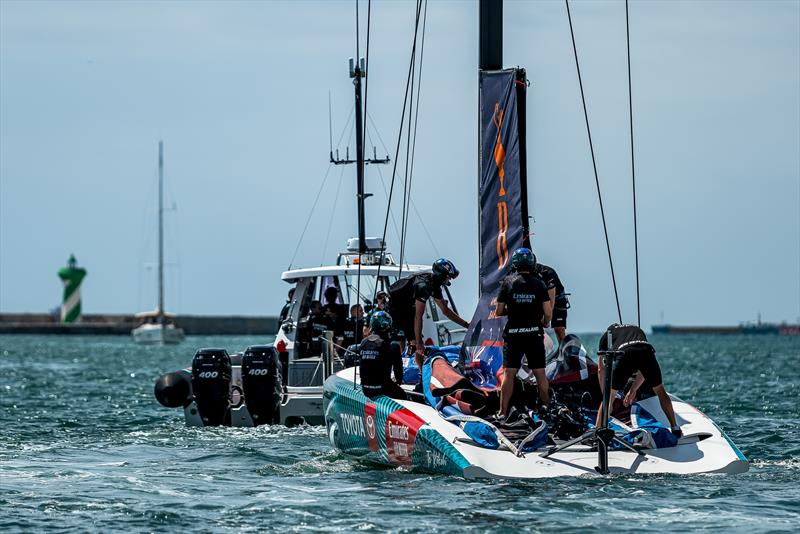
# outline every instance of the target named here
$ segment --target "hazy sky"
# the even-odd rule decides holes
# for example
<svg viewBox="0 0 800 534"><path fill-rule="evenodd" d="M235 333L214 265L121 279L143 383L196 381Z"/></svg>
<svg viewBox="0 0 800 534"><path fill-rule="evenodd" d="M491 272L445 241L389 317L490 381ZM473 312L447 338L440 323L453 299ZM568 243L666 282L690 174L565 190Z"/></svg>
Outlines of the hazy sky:
<svg viewBox="0 0 800 534"><path fill-rule="evenodd" d="M55 273L73 252L89 272L82 291L85 312L133 312L154 307L154 271L144 266L155 258L155 193L158 139L165 141L168 200L178 208L167 213L168 309L186 314L274 314L281 308L287 287L281 279L328 166L328 91L332 93L335 140L345 127L344 151L352 94L346 59L355 55L354 2L1 2L0 7L0 311L45 312L60 302L61 285ZM630 7L643 322L685 324L726 324L755 319L796 321L800 315L800 2L792 1L632 2ZM528 104L529 189L535 248L540 260L556 267L572 297L570 328L599 331L616 316L564 2L505 2L505 65L526 67L531 81ZM427 264L440 254L451 258L463 272L453 288L460 309L473 309L477 294L477 2L429 2L413 197L436 246L430 243L415 215L410 222L409 260ZM623 1L574 1L571 6L625 320L636 320ZM414 2L373 2L369 112L387 146L395 144L413 30ZM354 167L333 168L294 265L309 266L331 261L356 229ZM380 235L386 202L377 172L368 170L368 234ZM390 230L388 242L396 251L397 239Z"/></svg>

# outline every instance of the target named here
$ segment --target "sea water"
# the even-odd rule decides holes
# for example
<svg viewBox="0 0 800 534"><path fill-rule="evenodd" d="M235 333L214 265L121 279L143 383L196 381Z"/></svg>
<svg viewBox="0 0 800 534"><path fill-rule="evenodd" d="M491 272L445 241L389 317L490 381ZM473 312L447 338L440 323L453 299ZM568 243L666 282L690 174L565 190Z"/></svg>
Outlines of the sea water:
<svg viewBox="0 0 800 534"><path fill-rule="evenodd" d="M0 532L44 531L278 531L453 532L498 529L505 531L578 532L600 531L645 532L700 530L755 532L800 531L800 338L764 336L653 336L667 388L714 418L751 461L750 472L738 475L589 477L534 481L473 481L360 464L332 450L323 427L186 428L181 411L162 408L153 397L153 382L161 373L188 366L195 348L220 345L232 352L270 339L239 337L190 337L178 347L141 347L122 337L14 336L0 336ZM587 346L595 348L598 336L584 336Z"/></svg>

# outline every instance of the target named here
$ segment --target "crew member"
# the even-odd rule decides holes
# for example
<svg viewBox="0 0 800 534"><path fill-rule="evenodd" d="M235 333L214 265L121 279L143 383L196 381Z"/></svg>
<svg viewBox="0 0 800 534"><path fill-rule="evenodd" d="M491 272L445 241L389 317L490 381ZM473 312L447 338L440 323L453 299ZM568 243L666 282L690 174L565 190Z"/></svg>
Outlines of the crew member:
<svg viewBox="0 0 800 534"><path fill-rule="evenodd" d="M329 330L333 331L335 337L341 337L343 334L343 323L346 318L347 309L342 305L337 303L339 292L335 286L330 286L324 290L325 303L322 307L322 311Z"/></svg>
<svg viewBox="0 0 800 534"><path fill-rule="evenodd" d="M464 327L469 327L469 322L460 317L456 312L449 307L443 296L442 286L450 285L450 281L458 277L459 272L451 261L441 258L432 263L432 273L420 273L397 281L389 287L390 305L390 312L395 318L396 329L403 331L407 341L414 344L416 362L421 371L424 358L424 344L422 336L423 319L425 312L425 307L429 298L433 297L438 307L448 319Z"/></svg>
<svg viewBox="0 0 800 534"><path fill-rule="evenodd" d="M342 346L346 348L357 343L367 335L363 330L364 324L364 314L362 306L359 304L355 304L350 307L350 316L344 321Z"/></svg>
<svg viewBox="0 0 800 534"><path fill-rule="evenodd" d="M567 317L567 310L569 306L568 295L557 273L553 268L537 262L535 272L543 281L547 287L553 312L550 326L552 326L556 335L559 345L566 335Z"/></svg>
<svg viewBox="0 0 800 534"><path fill-rule="evenodd" d="M501 407L500 416L506 416L514 387L515 378L520 367L523 356L527 356L527 361L535 376L541 402L547 405L549 401L549 386L545 372L545 352L543 327L551 321L552 307L548 290L541 278L533 274L536 264L536 258L529 248L519 248L512 255L511 263L514 270L503 279L497 298L495 315L508 317L503 335L504 339L503 356L504 373L500 396Z"/></svg>
<svg viewBox="0 0 800 534"><path fill-rule="evenodd" d="M374 302L374 306L370 309L368 311L364 325L364 331L363 335L365 338L368 334L372 316L378 311L388 311L388 294L384 291L381 290L376 293Z"/></svg>
<svg viewBox="0 0 800 534"><path fill-rule="evenodd" d="M670 424L672 434L679 438L683 435L677 423L672 402L663 385L662 375L660 366L655 356L655 349L647 340L645 333L636 325L613 324L607 330L605 334L601 337L599 347L600 351L609 350L608 343L608 334L611 334L611 350L618 350L624 353L615 360L612 373L610 397L613 403L617 391L624 389L629 379L636 373L633 384L624 399L624 404L629 405L635 401L638 390L644 385L646 389L651 389L659 399L660 405ZM600 381L601 391L605 385L605 371L603 358L600 358L598 377ZM598 413L596 424L599 426L602 414L602 403Z"/></svg>
<svg viewBox="0 0 800 534"><path fill-rule="evenodd" d="M386 311L378 311L372 317L370 327L370 334L361 343L359 348L360 360L359 371L363 393L370 398L380 395L386 395L392 398L405 399L406 395L401 387L403 372L402 358L399 345L389 339L389 335L392 325L392 318ZM392 372L395 376L392 381Z"/></svg>
<svg viewBox="0 0 800 534"><path fill-rule="evenodd" d="M280 312L278 325L282 324L288 317L288 313L291 308L292 301L295 290L294 286L288 292L287 301Z"/></svg>

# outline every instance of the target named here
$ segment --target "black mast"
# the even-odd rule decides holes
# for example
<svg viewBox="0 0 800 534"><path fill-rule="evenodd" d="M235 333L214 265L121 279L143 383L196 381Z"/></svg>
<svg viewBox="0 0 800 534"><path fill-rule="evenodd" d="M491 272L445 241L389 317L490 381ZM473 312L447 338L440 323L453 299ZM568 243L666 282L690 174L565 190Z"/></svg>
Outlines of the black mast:
<svg viewBox="0 0 800 534"><path fill-rule="evenodd" d="M362 78L366 77L365 64L363 57L357 62L350 58L349 63L350 77L353 78L355 101L356 158L355 160L349 159L349 149L345 159L338 158L338 148L335 157L332 149L330 155L330 162L336 165L357 163L357 197L359 254L367 253L365 225L365 209L364 200L373 194L364 192L364 170L366 164L385 164L389 162L388 154L384 159L378 159L373 148L374 157L366 160L364 156L364 132L362 98Z"/></svg>
<svg viewBox="0 0 800 534"><path fill-rule="evenodd" d="M502 46L503 34L503 7L502 0L480 0L479 9L479 25L480 29L479 48L479 68L482 70L498 70L502 69L503 60L502 55L503 50Z"/></svg>

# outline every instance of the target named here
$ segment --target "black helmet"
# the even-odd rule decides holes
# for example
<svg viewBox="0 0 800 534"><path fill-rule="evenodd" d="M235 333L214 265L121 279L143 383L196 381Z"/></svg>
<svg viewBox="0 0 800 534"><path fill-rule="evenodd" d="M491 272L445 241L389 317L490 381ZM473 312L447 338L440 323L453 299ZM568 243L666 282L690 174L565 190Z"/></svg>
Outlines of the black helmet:
<svg viewBox="0 0 800 534"><path fill-rule="evenodd" d="M447 279L454 279L458 277L459 271L452 262L444 258L438 258L432 265L432 270L433 274Z"/></svg>
<svg viewBox="0 0 800 534"><path fill-rule="evenodd" d="M387 312L383 311L376 311L372 316L370 321L370 325L373 330L377 332L385 332L389 330L392 326L392 318Z"/></svg>
<svg viewBox="0 0 800 534"><path fill-rule="evenodd" d="M536 258L531 249L524 247L514 250L511 260L512 267L519 270L520 268L532 270L536 264Z"/></svg>

